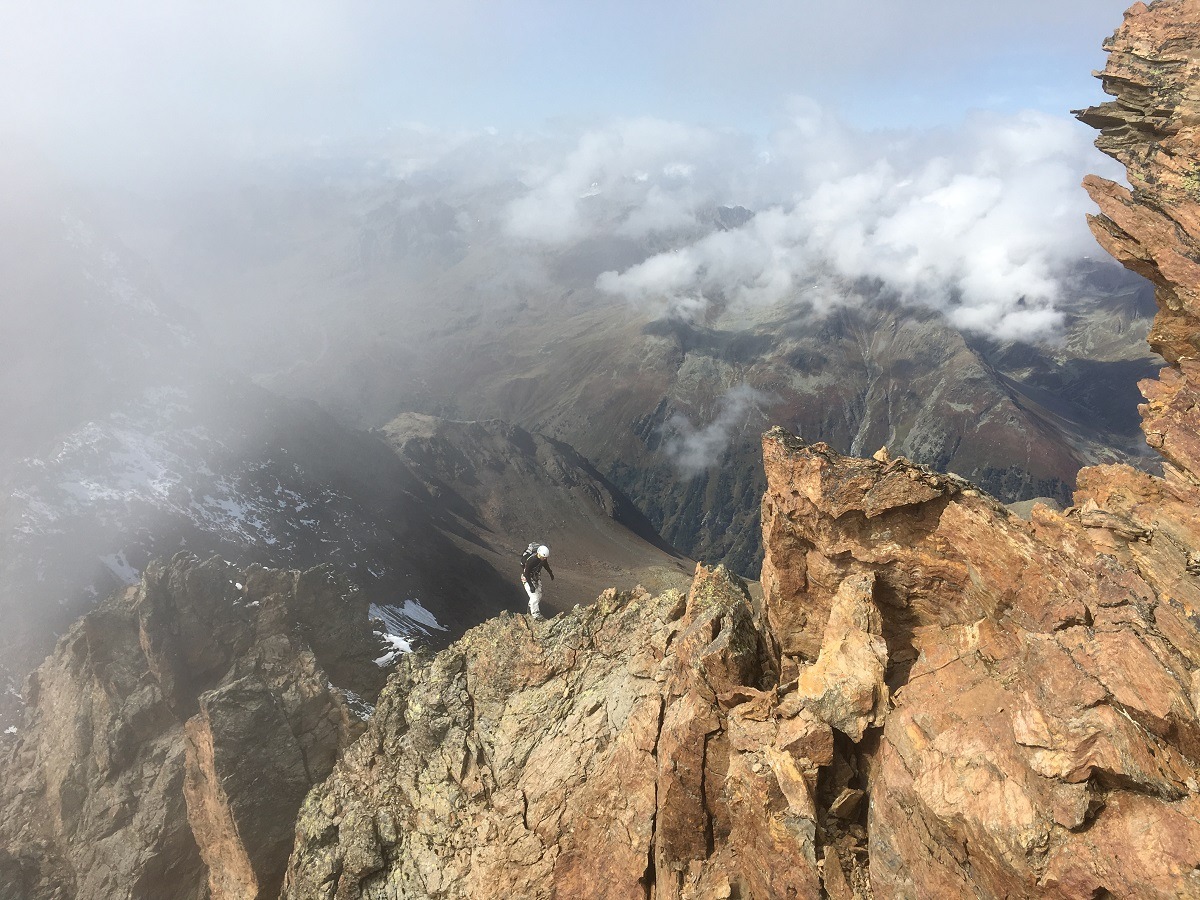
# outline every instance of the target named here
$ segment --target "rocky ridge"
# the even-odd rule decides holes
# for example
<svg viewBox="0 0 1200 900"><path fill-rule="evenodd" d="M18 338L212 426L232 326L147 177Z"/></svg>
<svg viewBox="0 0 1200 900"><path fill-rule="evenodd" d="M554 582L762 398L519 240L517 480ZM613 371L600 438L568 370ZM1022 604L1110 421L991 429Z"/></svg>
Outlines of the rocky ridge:
<svg viewBox="0 0 1200 900"><path fill-rule="evenodd" d="M49 659L26 683L28 710L23 725L4 737L4 777L0 781L0 897L10 900L37 898L184 898L277 896L293 835L294 815L307 791L329 773L339 752L359 735L384 676L371 660L379 653L368 623L366 600L323 568L291 573L259 568L241 571L218 558L203 562L181 553L168 564L152 563L140 584L104 602L70 629Z"/></svg>
<svg viewBox="0 0 1200 900"><path fill-rule="evenodd" d="M764 887L771 876L802 884L805 869L777 852L813 856L812 812L806 806L767 808L770 770L736 752L731 742L757 743L745 729L775 728L751 713L737 733L729 711L759 693L756 684L774 680L743 586L722 570L701 570L688 595L606 592L595 605L533 628L524 618L504 616L483 624L431 661L412 661L394 677L365 738L350 749L334 776L307 800L298 825L297 849L285 897L434 896L643 896L651 883L696 879L728 885L727 859L705 861L715 834L735 827L744 839L763 840L768 851L753 861L771 865L756 876ZM791 737L819 758L832 736L797 731ZM716 765L737 796L706 793L705 778ZM796 803L805 801L799 768L781 751L777 761L794 780ZM755 823L741 817L746 810L762 812Z"/></svg>
<svg viewBox="0 0 1200 900"><path fill-rule="evenodd" d="M1103 130L1099 145L1129 166L1132 191L1092 178L1086 184L1102 208L1092 227L1114 255L1155 282L1160 310L1150 339L1170 365L1141 386L1143 429L1163 458L1163 478L1117 464L1083 470L1073 506L1061 514L1038 506L1026 522L969 483L881 451L869 459L849 458L776 429L764 436L763 601L758 610L727 573L700 569L689 597L608 594L594 607L533 628L512 617L486 623L432 661L412 661L388 686L368 732L305 802L283 895L290 898L568 896L617 897L1200 897L1200 403L1199 196L1191 182L1200 167L1193 136L1200 1L1161 0L1133 6L1111 41L1103 82L1114 100L1080 115Z"/></svg>
<svg viewBox="0 0 1200 900"><path fill-rule="evenodd" d="M423 485L441 513L439 528L467 554L477 556L506 578L511 609L523 609L525 594L519 583L518 557L531 539L551 541L555 579L545 598L545 608L554 611L592 600L606 587L642 584L657 592L669 587L686 587L694 565L664 542L634 504L570 446L503 421L459 422L408 412L391 421L380 433Z"/></svg>
<svg viewBox="0 0 1200 900"><path fill-rule="evenodd" d="M480 625L438 656L405 656L365 727L347 687L370 699L378 683L363 599L321 572L281 573L178 558L81 620L30 683L27 723L10 742L0 793L0 898L269 897L313 898L452 897L1161 897L1200 896L1200 520L1200 398L1197 393L1194 206L1188 192L1188 95L1200 79L1185 41L1200 32L1200 2L1137 4L1110 45L1109 104L1083 113L1130 169L1131 192L1093 180L1099 238L1159 284L1160 321L1152 334L1171 364L1143 387L1145 433L1164 458L1162 479L1122 465L1083 470L1074 506L1061 514L1036 506L1027 523L967 482L889 454L856 460L774 429L764 437L763 598L759 605L727 571L699 568L689 593L607 592L597 604L539 625L509 614Z"/></svg>

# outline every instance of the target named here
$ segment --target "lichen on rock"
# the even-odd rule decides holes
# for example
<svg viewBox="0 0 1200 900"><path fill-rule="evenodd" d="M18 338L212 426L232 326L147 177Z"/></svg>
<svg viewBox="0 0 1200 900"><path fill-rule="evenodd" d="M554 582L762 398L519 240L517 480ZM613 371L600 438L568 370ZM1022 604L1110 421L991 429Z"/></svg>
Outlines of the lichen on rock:
<svg viewBox="0 0 1200 900"><path fill-rule="evenodd" d="M427 896L616 897L620 896L727 897L735 883L756 895L790 886L798 896L820 897L816 853L816 763L796 753L815 744L797 732L777 748L775 672L744 585L724 570L699 568L689 595L607 592L596 605L533 626L523 617L503 616L477 627L432 661L413 661L392 678L368 734L351 749L328 782L309 796L301 813L296 848L284 894L289 897ZM360 828L345 836L346 823L381 817L403 824L378 841Z"/></svg>

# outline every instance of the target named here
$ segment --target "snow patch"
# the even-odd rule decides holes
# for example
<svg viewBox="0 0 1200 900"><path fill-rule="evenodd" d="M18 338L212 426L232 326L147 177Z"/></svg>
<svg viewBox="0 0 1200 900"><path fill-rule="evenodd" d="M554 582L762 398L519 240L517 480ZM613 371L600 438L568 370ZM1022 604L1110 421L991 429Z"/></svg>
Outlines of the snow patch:
<svg viewBox="0 0 1200 900"><path fill-rule="evenodd" d="M127 562L123 551L99 557L101 561L120 582L127 586L136 585L140 580L140 572Z"/></svg>
<svg viewBox="0 0 1200 900"><path fill-rule="evenodd" d="M332 682L328 682L327 687L330 691L342 696L350 710L363 722L368 721L375 712L375 706L365 701L362 697L352 690L335 686Z"/></svg>
<svg viewBox="0 0 1200 900"><path fill-rule="evenodd" d="M440 624L433 613L424 608L418 600L408 598L399 612L412 621L428 629L443 631L448 630Z"/></svg>
<svg viewBox="0 0 1200 900"><path fill-rule="evenodd" d="M375 632L382 639L383 645L392 648L376 659L374 663L381 668L391 665L400 655L412 652L412 646L410 641L397 635L386 632Z"/></svg>
<svg viewBox="0 0 1200 900"><path fill-rule="evenodd" d="M446 631L434 615L416 599L407 599L402 605L392 604L370 604L368 613L370 618L383 624L383 630L376 629L375 633L385 647L391 648L374 662L381 667L391 665L400 654L412 652L414 642L429 635L434 631Z"/></svg>

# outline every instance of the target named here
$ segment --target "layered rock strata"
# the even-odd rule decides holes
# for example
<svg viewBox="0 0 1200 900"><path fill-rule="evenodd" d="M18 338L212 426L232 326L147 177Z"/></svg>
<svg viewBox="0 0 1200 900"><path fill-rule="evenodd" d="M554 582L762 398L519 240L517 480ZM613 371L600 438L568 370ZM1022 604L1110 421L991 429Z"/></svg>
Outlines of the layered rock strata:
<svg viewBox="0 0 1200 900"><path fill-rule="evenodd" d="M1154 282L1159 311L1149 337L1150 345L1174 366L1184 357L1200 357L1200 159L1196 151L1200 127L1200 60L1197 55L1200 8L1193 0L1158 0L1148 7L1139 1L1126 12L1123 26L1104 44L1110 58L1100 76L1105 91L1115 99L1076 114L1084 122L1100 130L1097 147L1126 166L1129 188L1092 175L1083 184L1100 208L1100 214L1088 219L1101 245L1120 262Z"/></svg>
<svg viewBox="0 0 1200 900"><path fill-rule="evenodd" d="M1200 586L1179 557L1170 568L1142 568L1120 546L1173 542L1171 531L1146 530L1092 503L1060 515L1040 506L1027 523L965 482L899 460L846 458L776 430L763 439L770 488L763 504L767 552L763 576L765 616L780 652L784 677L798 671L802 683L821 663L848 579L873 578L886 652L890 707L872 721L882 728L855 741L869 798L866 843L875 897L1168 897L1200 895L1200 729L1195 690L1200 635L1189 613L1200 599Z"/></svg>
<svg viewBox="0 0 1200 900"><path fill-rule="evenodd" d="M380 685L365 603L323 568L302 573L260 569L243 572L218 559L201 562L182 553L168 564L151 564L141 584L104 603L74 626L26 684L27 718L8 748L0 788L0 896L6 900L145 898L268 898L277 896L293 837L295 813L308 790L328 774L340 749L362 732L364 708L338 684L371 695Z"/></svg>

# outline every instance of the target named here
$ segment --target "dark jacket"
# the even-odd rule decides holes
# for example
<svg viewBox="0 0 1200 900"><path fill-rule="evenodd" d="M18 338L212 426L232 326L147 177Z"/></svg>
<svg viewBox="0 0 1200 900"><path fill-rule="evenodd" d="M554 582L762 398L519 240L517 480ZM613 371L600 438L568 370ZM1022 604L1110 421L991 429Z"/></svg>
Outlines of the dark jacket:
<svg viewBox="0 0 1200 900"><path fill-rule="evenodd" d="M553 580L554 576L552 571L547 561L533 555L523 564L522 571L523 578L530 584L535 584L539 582L540 578L540 571L544 568Z"/></svg>

